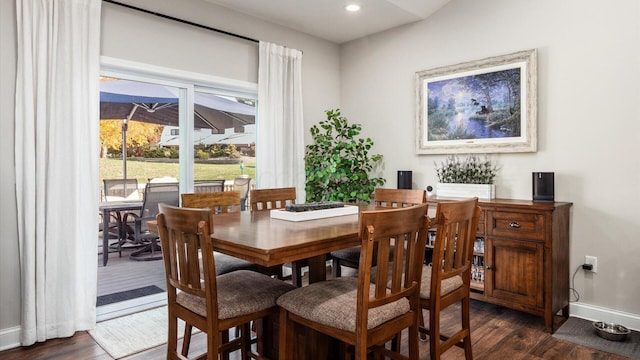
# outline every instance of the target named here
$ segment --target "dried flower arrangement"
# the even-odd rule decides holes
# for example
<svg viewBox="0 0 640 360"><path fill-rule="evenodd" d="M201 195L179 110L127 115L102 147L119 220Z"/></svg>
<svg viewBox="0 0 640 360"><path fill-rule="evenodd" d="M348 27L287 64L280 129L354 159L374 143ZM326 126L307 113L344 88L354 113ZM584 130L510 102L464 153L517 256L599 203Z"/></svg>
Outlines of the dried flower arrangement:
<svg viewBox="0 0 640 360"><path fill-rule="evenodd" d="M474 155L470 155L462 160L453 155L446 158L439 167L436 163L436 171L439 183L454 183L477 184L493 184L496 175L498 170L497 166L493 165L488 158L481 159Z"/></svg>

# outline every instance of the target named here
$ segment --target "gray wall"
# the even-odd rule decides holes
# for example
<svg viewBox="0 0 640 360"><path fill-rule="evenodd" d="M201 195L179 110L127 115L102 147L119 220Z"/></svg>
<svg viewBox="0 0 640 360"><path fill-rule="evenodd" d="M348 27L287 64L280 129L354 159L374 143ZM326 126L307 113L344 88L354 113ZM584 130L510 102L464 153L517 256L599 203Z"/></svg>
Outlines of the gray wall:
<svg viewBox="0 0 640 360"><path fill-rule="evenodd" d="M502 167L497 180L497 196L507 198L531 199L531 171L555 171L556 200L574 202L571 216L570 265L571 273L584 261L584 255L598 256L598 274L577 273L575 284L582 303L640 315L640 282L636 279L640 271L640 222L638 206L640 202L640 58L640 1L622 0L607 3L594 0L535 1L519 0L453 0L427 20L347 43L341 47L341 105L343 112L351 121L364 123L364 131L376 142L374 150L385 156L384 174L390 187L396 186L396 170L413 170L414 187L422 188L437 183L433 162L441 163L445 156L415 155L415 119L414 80L415 72L534 48L538 48L538 152L532 153L490 155Z"/></svg>
<svg viewBox="0 0 640 360"><path fill-rule="evenodd" d="M258 54L257 44L153 16L105 3L102 14L102 38L95 41L101 41L101 54L105 56L250 82L257 82ZM339 68L339 47L335 44L281 27L198 0L185 0L157 1L148 0L144 1L123 1L133 5L253 38L276 43L303 51L303 86L305 127L308 128L324 116L324 110L338 106L340 93ZM16 341L18 328L20 324L20 296L16 206L14 192L15 177L14 156L14 104L16 51L15 28L15 1L3 0L0 4L0 43L2 47L0 69L0 128L0 157L3 170L0 174L0 189L2 212L0 224L2 250L0 254L0 343L0 348Z"/></svg>

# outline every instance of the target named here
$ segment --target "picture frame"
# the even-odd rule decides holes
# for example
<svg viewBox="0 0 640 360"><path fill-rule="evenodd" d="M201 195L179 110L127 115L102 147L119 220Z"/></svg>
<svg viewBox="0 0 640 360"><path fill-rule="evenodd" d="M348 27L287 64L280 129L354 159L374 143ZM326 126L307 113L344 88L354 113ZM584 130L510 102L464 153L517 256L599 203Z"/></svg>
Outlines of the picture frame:
<svg viewBox="0 0 640 360"><path fill-rule="evenodd" d="M500 153L529 152L537 152L537 49L531 49L510 54L416 72L416 154Z"/></svg>

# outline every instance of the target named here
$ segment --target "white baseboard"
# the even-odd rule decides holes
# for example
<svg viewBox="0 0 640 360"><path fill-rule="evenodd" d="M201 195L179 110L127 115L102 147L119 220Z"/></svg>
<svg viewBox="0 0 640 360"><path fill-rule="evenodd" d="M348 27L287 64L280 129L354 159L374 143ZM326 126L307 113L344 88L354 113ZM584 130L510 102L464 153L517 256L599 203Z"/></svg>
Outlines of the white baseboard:
<svg viewBox="0 0 640 360"><path fill-rule="evenodd" d="M2 351L18 347L20 346L20 338L21 326L14 327L0 330L0 351Z"/></svg>
<svg viewBox="0 0 640 360"><path fill-rule="evenodd" d="M576 317L586 319L592 321L602 321L620 324L630 329L640 331L640 315L620 311L583 303L578 302L570 304L570 315Z"/></svg>

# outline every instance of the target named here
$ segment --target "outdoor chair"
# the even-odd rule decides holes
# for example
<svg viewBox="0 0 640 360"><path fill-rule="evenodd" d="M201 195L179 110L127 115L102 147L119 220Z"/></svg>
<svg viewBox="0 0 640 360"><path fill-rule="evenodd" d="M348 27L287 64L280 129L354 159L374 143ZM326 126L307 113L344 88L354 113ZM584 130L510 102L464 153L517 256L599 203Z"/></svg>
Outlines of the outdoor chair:
<svg viewBox="0 0 640 360"><path fill-rule="evenodd" d="M194 180L194 193L222 192L224 191L224 186L225 180Z"/></svg>
<svg viewBox="0 0 640 360"><path fill-rule="evenodd" d="M168 326L167 359L183 359L188 356L193 326L206 333L207 345L206 359L218 359L219 352L226 358L230 352L239 348L241 352L241 359L264 358L252 351L250 322L277 314L276 298L296 287L253 271L241 270L216 276L216 261L213 255L213 240L210 235L214 230L214 210L208 209L182 208L161 204L157 221L164 257L168 302ZM178 319L185 321L185 330L181 354L178 353ZM241 327L239 337L230 342L223 339L226 332L234 327ZM258 351L266 347L261 344L263 331L258 331L257 346Z"/></svg>
<svg viewBox="0 0 640 360"><path fill-rule="evenodd" d="M139 244L146 244L143 248L135 251L130 254L130 259L137 260L158 260L162 258L162 254L158 252L159 248L157 243L158 235L149 231L147 222L155 219L158 213L158 204L163 203L178 206L180 201L179 188L179 183L175 182L168 183L154 182L148 182L145 188L143 205L140 214L131 213L131 212L125 214L123 221L126 224L133 227L132 238L133 242Z"/></svg>
<svg viewBox="0 0 640 360"><path fill-rule="evenodd" d="M303 358L295 350L296 336L296 326L301 325L327 335L349 345L348 351L353 351L357 360L366 360L369 352L373 351L382 356L397 359L419 359L418 336L418 320L420 316L419 299L419 283L423 263L426 238L428 229L427 204L417 206L360 212L359 235L361 242L361 255L359 264L358 277L343 277L317 282L291 291L281 296L277 302L280 307L280 327L279 360ZM387 342L396 339L404 329L409 329L408 346L408 355L401 354L396 346L389 350L384 347ZM390 260L390 247L395 242L396 250ZM374 266L374 249L377 245L376 262L378 266Z"/></svg>
<svg viewBox="0 0 640 360"><path fill-rule="evenodd" d="M438 360L443 353L455 345L464 349L465 359L472 360L470 317L470 288L471 268L474 244L481 211L478 205L478 198L452 202L438 202L435 220L436 228L432 266L424 265L420 293L420 308L429 311L429 328L424 327L424 319L420 315L420 333L429 335L430 349L430 359ZM461 300L461 325L453 335L443 335L440 330L440 311Z"/></svg>
<svg viewBox="0 0 640 360"><path fill-rule="evenodd" d="M104 201L140 200L140 197L137 179L103 179L104 191Z"/></svg>
<svg viewBox="0 0 640 360"><path fill-rule="evenodd" d="M239 191L241 196L241 211L245 211L247 203L247 198L249 194L251 178L247 177L239 177L234 179L233 187L234 191Z"/></svg>
<svg viewBox="0 0 640 360"><path fill-rule="evenodd" d="M424 190L398 189L376 188L374 194L374 200L373 202L376 206L392 208L405 207L420 204L426 202L426 194ZM357 269L359 265L360 253L360 246L334 251L330 254L332 261L332 277L336 278L341 276L341 266Z"/></svg>

